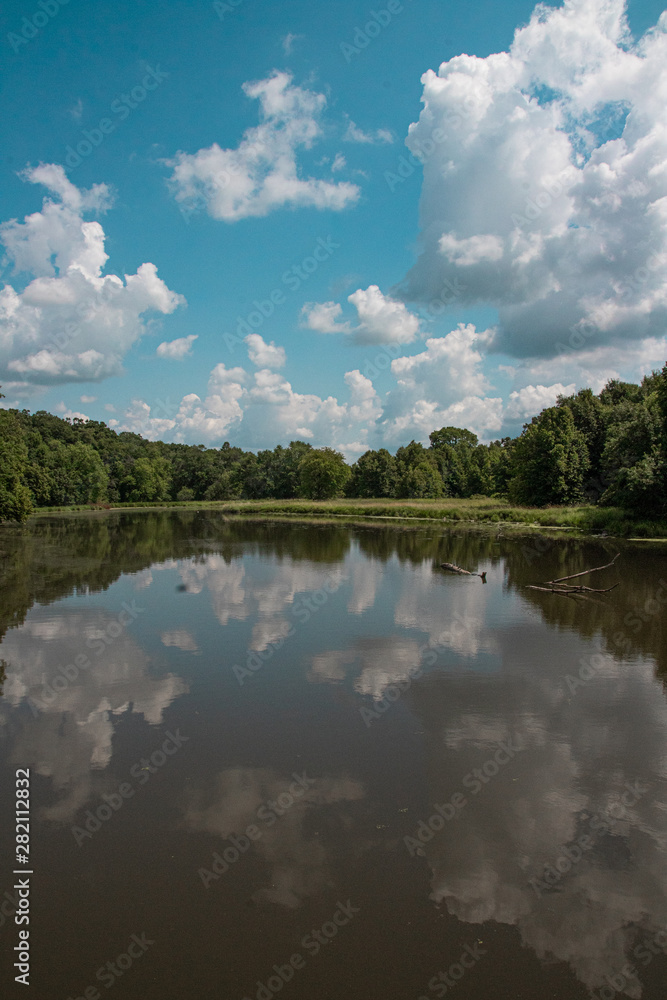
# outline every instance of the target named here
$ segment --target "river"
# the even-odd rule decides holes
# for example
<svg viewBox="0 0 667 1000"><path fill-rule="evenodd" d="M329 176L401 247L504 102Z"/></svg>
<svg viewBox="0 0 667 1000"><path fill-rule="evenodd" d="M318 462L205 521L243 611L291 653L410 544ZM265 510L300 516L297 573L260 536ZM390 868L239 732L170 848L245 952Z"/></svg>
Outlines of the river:
<svg viewBox="0 0 667 1000"><path fill-rule="evenodd" d="M179 510L40 517L25 527L1 526L0 697L0 952L3 996L31 995L14 982L14 948L18 943L16 869L29 871L29 981L36 997L96 1000L113 987L120 998L320 999L403 1000L449 996L475 999L663 998L667 964L667 635L667 545L433 526L264 521ZM608 591L582 599L528 589L534 585L609 563L618 551L616 563L582 582ZM15 861L15 787L29 773L29 863ZM443 560L487 575L487 581L440 570Z"/></svg>

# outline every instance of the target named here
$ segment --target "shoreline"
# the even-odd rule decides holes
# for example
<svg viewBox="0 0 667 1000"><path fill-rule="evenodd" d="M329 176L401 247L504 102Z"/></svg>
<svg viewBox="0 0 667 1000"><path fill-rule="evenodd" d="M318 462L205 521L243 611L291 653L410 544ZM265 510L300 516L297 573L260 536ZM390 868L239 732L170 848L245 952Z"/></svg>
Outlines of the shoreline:
<svg viewBox="0 0 667 1000"><path fill-rule="evenodd" d="M513 529L524 528L541 531L564 531L595 537L612 536L634 541L667 542L667 523L633 518L616 508L602 508L589 505L542 508L520 507L492 498L473 498L465 500L331 500L327 501L291 500L168 501L87 505L39 508L27 519L81 513L129 512L147 510L215 511L231 516L259 516L320 520L324 518L351 519L382 522L401 521L428 523L446 526L476 526Z"/></svg>

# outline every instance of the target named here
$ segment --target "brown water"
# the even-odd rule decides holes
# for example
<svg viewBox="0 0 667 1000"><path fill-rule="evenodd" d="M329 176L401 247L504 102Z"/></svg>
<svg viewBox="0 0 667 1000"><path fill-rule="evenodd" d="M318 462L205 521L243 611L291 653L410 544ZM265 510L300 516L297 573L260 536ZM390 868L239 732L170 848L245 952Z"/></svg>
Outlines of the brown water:
<svg viewBox="0 0 667 1000"><path fill-rule="evenodd" d="M667 546L462 531L226 520L216 513L146 512L36 519L28 528L0 528L3 697L0 701L1 996L62 997L190 998L310 1000L456 998L664 998L667 942L667 639ZM30 925L14 923L14 790L17 769L30 769ZM527 589L532 584L608 562L619 551L616 565L584 583L617 589L586 602ZM15 983L12 965L20 928L30 928L30 989ZM488 573L488 581L443 573L441 560Z"/></svg>

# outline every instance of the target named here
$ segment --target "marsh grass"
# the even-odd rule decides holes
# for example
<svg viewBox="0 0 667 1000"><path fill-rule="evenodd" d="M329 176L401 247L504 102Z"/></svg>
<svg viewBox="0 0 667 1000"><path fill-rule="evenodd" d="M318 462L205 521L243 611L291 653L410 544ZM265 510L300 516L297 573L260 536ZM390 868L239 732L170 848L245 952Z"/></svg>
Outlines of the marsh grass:
<svg viewBox="0 0 667 1000"><path fill-rule="evenodd" d="M341 517L439 521L446 523L469 523L507 525L528 525L537 528L554 528L590 534L606 533L614 536L658 539L667 538L667 522L639 520L616 508L589 505L542 507L512 506L500 498L474 497L469 499L400 500L345 499L322 501L298 500L243 500L208 502L202 501L91 505L39 508L34 515L97 510L160 509L170 508L219 511L228 515L280 515L304 517Z"/></svg>

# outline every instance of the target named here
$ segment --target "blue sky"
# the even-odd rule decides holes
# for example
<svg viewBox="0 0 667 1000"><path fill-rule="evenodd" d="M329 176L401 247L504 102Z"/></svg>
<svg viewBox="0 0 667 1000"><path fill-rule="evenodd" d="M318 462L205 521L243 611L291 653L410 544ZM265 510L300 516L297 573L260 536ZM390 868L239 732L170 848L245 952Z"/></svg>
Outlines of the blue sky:
<svg viewBox="0 0 667 1000"><path fill-rule="evenodd" d="M351 460L367 447L395 447L446 423L472 427L484 440L519 431L523 422L563 392L616 377L635 379L664 363L667 260L667 123L667 23L660 2L573 0L535 14L533 2L460 4L435 0L321 4L287 2L96 4L11 1L2 16L4 149L0 194L2 293L0 301L0 376L7 405L92 417L155 438L262 448L297 438L342 449Z"/></svg>

